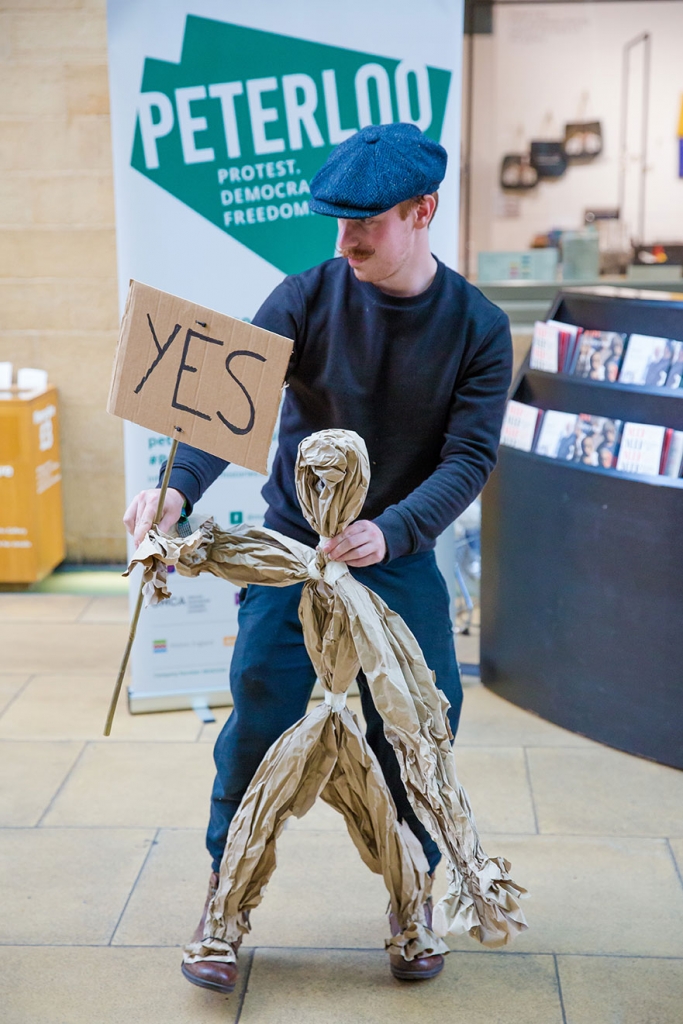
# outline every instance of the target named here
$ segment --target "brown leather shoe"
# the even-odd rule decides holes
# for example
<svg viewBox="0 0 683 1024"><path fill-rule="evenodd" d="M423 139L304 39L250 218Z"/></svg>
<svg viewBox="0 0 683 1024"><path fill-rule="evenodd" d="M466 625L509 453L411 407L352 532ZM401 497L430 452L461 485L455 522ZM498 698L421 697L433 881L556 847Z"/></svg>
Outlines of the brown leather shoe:
<svg viewBox="0 0 683 1024"><path fill-rule="evenodd" d="M181 970L186 979L197 986L228 994L234 990L238 975L238 968L236 963L230 963L207 960L201 960L193 963L181 963ZM219 879L218 873L213 872L210 877L209 888L202 915L192 939L193 942L199 942L203 938L207 912L210 903L217 890ZM241 938L233 946L236 955L241 942Z"/></svg>
<svg viewBox="0 0 683 1024"><path fill-rule="evenodd" d="M410 961L405 960L402 956L394 955L389 956L391 973L396 979L404 981L412 981L427 980L436 976L442 971L444 964L444 956L439 954L429 956L417 957ZM432 920L432 902L430 897L425 904L425 914L427 926L431 928ZM400 931L396 917L390 913L390 923L392 935L398 935Z"/></svg>

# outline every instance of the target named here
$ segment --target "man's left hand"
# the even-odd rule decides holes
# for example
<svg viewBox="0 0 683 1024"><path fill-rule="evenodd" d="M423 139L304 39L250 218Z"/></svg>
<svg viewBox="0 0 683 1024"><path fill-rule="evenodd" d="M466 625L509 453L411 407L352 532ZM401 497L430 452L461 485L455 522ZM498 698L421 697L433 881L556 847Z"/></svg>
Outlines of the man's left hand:
<svg viewBox="0 0 683 1024"><path fill-rule="evenodd" d="M340 534L324 543L323 549L328 555L330 559L341 561L352 567L364 567L379 563L384 559L386 552L386 541L380 528L371 521L360 520L353 523Z"/></svg>

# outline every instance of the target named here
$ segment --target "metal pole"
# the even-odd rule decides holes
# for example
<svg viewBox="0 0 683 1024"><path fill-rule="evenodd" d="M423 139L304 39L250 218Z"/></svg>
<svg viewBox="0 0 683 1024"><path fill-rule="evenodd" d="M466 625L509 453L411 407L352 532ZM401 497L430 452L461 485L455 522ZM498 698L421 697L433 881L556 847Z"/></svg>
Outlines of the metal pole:
<svg viewBox="0 0 683 1024"><path fill-rule="evenodd" d="M649 98L650 52L651 38L649 33L645 32L638 35L624 45L623 50L621 110L621 148L619 164L618 197L619 217L624 222L626 199L626 180L628 172L628 134L630 67L631 51L640 44L644 43L643 64L643 83L641 121L641 174L638 199L638 217L637 232L640 237L632 240L642 244L644 240L646 167L649 118Z"/></svg>
<svg viewBox="0 0 683 1024"><path fill-rule="evenodd" d="M112 724L136 632L143 601L143 584L141 579L140 587L130 627L129 635L120 666L119 671L110 704L104 729L104 736L110 736ZM173 438L161 485L157 507L152 525L157 525L162 517L167 490L179 440Z"/></svg>
<svg viewBox="0 0 683 1024"><path fill-rule="evenodd" d="M617 202L619 213L619 218L623 221L625 209L625 202L626 180L628 153L628 117L629 95L629 60L631 43L627 43L623 48L622 71L621 102L620 151L618 165L618 189Z"/></svg>
<svg viewBox="0 0 683 1024"><path fill-rule="evenodd" d="M643 88L642 111L641 148L641 171L638 224L638 243L641 245L645 244L645 215L646 193L647 157L649 118L649 97L651 54L651 37L649 33L645 33L643 37L644 48L643 59Z"/></svg>

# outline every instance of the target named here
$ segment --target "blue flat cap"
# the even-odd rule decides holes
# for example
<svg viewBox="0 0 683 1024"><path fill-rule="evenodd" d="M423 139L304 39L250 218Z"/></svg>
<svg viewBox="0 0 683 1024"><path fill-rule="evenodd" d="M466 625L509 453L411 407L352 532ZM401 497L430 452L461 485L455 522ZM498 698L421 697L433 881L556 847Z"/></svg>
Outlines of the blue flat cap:
<svg viewBox="0 0 683 1024"><path fill-rule="evenodd" d="M310 183L311 194L310 209L319 214L351 219L366 218L382 213L406 199L435 192L445 176L447 161L446 150L419 130L414 124L397 123L365 127L335 148Z"/></svg>

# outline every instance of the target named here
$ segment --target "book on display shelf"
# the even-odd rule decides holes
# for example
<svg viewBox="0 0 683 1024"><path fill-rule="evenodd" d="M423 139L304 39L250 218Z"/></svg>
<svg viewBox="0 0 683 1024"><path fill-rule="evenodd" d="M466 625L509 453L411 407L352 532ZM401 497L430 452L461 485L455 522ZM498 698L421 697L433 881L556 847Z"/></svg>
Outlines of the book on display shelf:
<svg viewBox="0 0 683 1024"><path fill-rule="evenodd" d="M664 462L663 475L673 478L677 478L681 476L681 472L683 468L683 431L674 430L671 436L669 448L667 456Z"/></svg>
<svg viewBox="0 0 683 1024"><path fill-rule="evenodd" d="M672 341L671 343L673 356L671 366L666 381L666 388L676 389L680 387L683 380L683 342L679 341Z"/></svg>
<svg viewBox="0 0 683 1024"><path fill-rule="evenodd" d="M575 356L570 371L572 375L593 380L612 383L618 380L626 342L626 335L618 332L585 330L580 335Z"/></svg>
<svg viewBox="0 0 683 1024"><path fill-rule="evenodd" d="M501 433L501 444L528 452L532 450L538 422L542 414L540 409L526 404L510 400L507 405Z"/></svg>
<svg viewBox="0 0 683 1024"><path fill-rule="evenodd" d="M537 320L534 327L530 356L530 364L533 369L538 369L547 372L557 373L561 365L560 356L560 333L553 324Z"/></svg>
<svg viewBox="0 0 683 1024"><path fill-rule="evenodd" d="M578 336L582 333L582 329L574 325L566 324L558 321L550 320L548 321L537 321L534 326L534 332L532 340L530 359L531 368L556 373L560 371L565 372L573 360Z"/></svg>
<svg viewBox="0 0 683 1024"><path fill-rule="evenodd" d="M577 441L574 457L574 461L584 464L605 469L614 468L616 464L622 425L620 420L586 414L580 414L577 419L577 425L576 429Z"/></svg>
<svg viewBox="0 0 683 1024"><path fill-rule="evenodd" d="M573 459L578 441L576 433L578 415L554 410L547 410L543 415L534 450L536 454L543 455L551 458L568 461Z"/></svg>
<svg viewBox="0 0 683 1024"><path fill-rule="evenodd" d="M673 363L673 342L666 338L637 334L630 334L619 377L619 383L656 387L663 387L666 383Z"/></svg>
<svg viewBox="0 0 683 1024"><path fill-rule="evenodd" d="M559 368L562 372L566 372L574 359L579 337L582 333L583 329L574 325L568 324L554 320L550 320L546 322L559 331L560 345L560 359Z"/></svg>
<svg viewBox="0 0 683 1024"><path fill-rule="evenodd" d="M662 464L673 431L663 426L647 424L626 422L623 428L616 469L621 472L654 476L660 475Z"/></svg>
<svg viewBox="0 0 683 1024"><path fill-rule="evenodd" d="M621 421L588 414L574 414L551 410L544 412L534 449L534 453L564 461L576 462L586 465L603 468L611 468L615 466L621 428Z"/></svg>
<svg viewBox="0 0 683 1024"><path fill-rule="evenodd" d="M674 432L672 428L666 428L662 449L660 464L659 475L664 475L666 466L668 462L669 453Z"/></svg>

